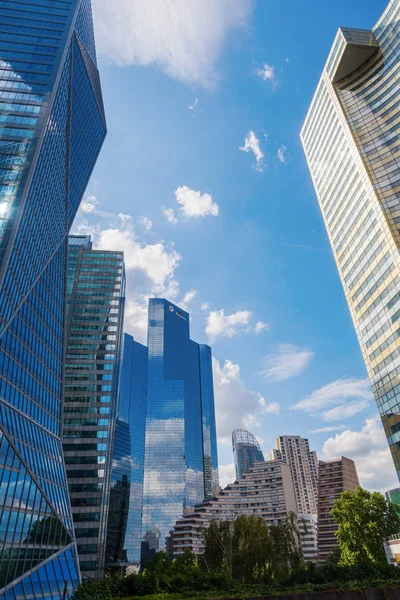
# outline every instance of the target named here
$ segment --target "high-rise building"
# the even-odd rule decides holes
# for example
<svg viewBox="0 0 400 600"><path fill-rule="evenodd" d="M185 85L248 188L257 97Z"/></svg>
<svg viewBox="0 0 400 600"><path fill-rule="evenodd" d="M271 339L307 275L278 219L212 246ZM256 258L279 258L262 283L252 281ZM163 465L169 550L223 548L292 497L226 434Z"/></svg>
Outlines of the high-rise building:
<svg viewBox="0 0 400 600"><path fill-rule="evenodd" d="M117 401L124 305L125 284L124 257L122 252L92 250L90 236L70 236L68 252L68 269L66 347L64 393L64 453L82 578L94 578L104 575L105 552L108 512L111 507L110 486L111 469L113 464L114 443L117 409ZM118 441L121 434L118 428Z"/></svg>
<svg viewBox="0 0 400 600"><path fill-rule="evenodd" d="M236 479L241 479L245 473L248 473L255 462L264 461L264 457L258 441L250 432L242 429L235 429L232 434L232 445L234 460L236 475Z"/></svg>
<svg viewBox="0 0 400 600"><path fill-rule="evenodd" d="M218 470L211 351L208 346L196 344L190 337L188 313L164 299L149 299L148 341L148 384L146 422L142 542L142 563L146 562L154 553L165 546L165 540L176 520L188 506L192 506L210 496L212 488L218 484Z"/></svg>
<svg viewBox="0 0 400 600"><path fill-rule="evenodd" d="M61 443L64 325L67 236L106 133L106 127L96 60L90 0L44 0L40 2L0 2L0 396L0 535L3 545L0 561L0 596L11 599L67 597L80 580Z"/></svg>
<svg viewBox="0 0 400 600"><path fill-rule="evenodd" d="M173 557L176 558L187 549L198 555L204 552L204 541L203 532L213 520L233 520L242 515L252 516L256 515L265 519L267 525L277 525L284 521L290 513L296 513L296 503L290 469L287 464L279 460L258 462L240 479L224 489L216 487L212 498L185 510L184 515L179 518L174 525L172 536Z"/></svg>
<svg viewBox="0 0 400 600"><path fill-rule="evenodd" d="M316 192L356 332L397 471L400 476L400 189L399 184L400 118L398 110L400 94L397 84L398 58L400 43L400 0L392 0L373 30L341 28L337 34L302 129L301 137Z"/></svg>
<svg viewBox="0 0 400 600"><path fill-rule="evenodd" d="M316 452L310 450L308 439L307 439L297 436L280 436L276 438L276 448L279 457L289 465L291 470L297 505L297 512L304 514L317 514L317 490L318 462Z"/></svg>
<svg viewBox="0 0 400 600"><path fill-rule="evenodd" d="M340 459L336 459L319 462L318 477L318 527L317 534L318 560L324 562L334 551L338 545L338 541L335 535L338 527L336 522L331 513L334 503L340 496L343 491L356 491L359 483L356 466L353 460L342 456Z"/></svg>
<svg viewBox="0 0 400 600"><path fill-rule="evenodd" d="M119 397L114 438L113 465L112 464L106 549L106 567L113 570L128 572L140 566L143 493L144 454L147 388L148 351L146 347L135 341L131 335L124 333L120 374Z"/></svg>

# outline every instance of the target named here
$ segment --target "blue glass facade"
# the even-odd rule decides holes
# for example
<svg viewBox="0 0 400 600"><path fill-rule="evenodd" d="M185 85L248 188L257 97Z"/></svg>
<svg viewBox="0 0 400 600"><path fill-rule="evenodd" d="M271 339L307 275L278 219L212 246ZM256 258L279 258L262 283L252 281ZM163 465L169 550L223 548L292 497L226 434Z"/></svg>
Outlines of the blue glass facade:
<svg viewBox="0 0 400 600"><path fill-rule="evenodd" d="M207 346L200 346L190 339L188 313L164 299L149 299L148 345L148 387L146 421L145 457L142 535L142 563L146 562L158 550L164 548L165 540L177 519L181 516L185 507L201 502L210 492L212 486L218 482L211 351Z"/></svg>
<svg viewBox="0 0 400 600"><path fill-rule="evenodd" d="M104 576L105 550L108 513L111 507L110 482L113 459L114 436L120 435L120 426L116 421L122 332L125 296L124 256L122 252L92 250L90 236L70 236L68 254L66 349L64 387L64 453L81 573L84 579Z"/></svg>
<svg viewBox="0 0 400 600"><path fill-rule="evenodd" d="M51 598L57 600L72 591L80 580L61 443L63 356L67 235L102 144L106 131L98 74L93 52L93 28L89 3L76 0L32 0L24 2L0 2L0 440L0 598Z"/></svg>
<svg viewBox="0 0 400 600"><path fill-rule="evenodd" d="M110 493L106 551L106 567L112 570L128 571L131 566L140 566L142 509L143 503L143 483L147 388L148 352L147 348L135 341L131 335L124 333L120 375L119 398L114 438L114 446Z"/></svg>
<svg viewBox="0 0 400 600"><path fill-rule="evenodd" d="M249 473L255 462L264 461L264 456L259 444L255 437L250 432L240 429L236 429L232 435L232 445L236 475L236 479L238 480L242 479L245 473Z"/></svg>

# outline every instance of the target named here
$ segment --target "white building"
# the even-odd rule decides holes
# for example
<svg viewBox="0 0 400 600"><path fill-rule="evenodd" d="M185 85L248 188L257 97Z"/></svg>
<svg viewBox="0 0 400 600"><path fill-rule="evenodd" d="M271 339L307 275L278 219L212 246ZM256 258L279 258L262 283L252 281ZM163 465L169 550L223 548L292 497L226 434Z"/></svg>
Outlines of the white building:
<svg viewBox="0 0 400 600"><path fill-rule="evenodd" d="M305 563L306 562L317 561L317 514L298 514L298 525L302 550Z"/></svg>
<svg viewBox="0 0 400 600"><path fill-rule="evenodd" d="M219 487L215 488L213 498L191 508L186 509L184 515L176 522L173 532L173 555L175 559L188 548L195 554L201 554L204 550L204 546L202 530L208 527L212 520L233 520L242 515L255 515L263 517L269 525L276 525L280 523L291 513L297 513L296 503L290 469L286 463L278 460L258 462L239 480L223 489Z"/></svg>
<svg viewBox="0 0 400 600"><path fill-rule="evenodd" d="M396 566L400 566L400 535L398 534L390 537L384 544L385 551L387 560L389 564L392 564Z"/></svg>

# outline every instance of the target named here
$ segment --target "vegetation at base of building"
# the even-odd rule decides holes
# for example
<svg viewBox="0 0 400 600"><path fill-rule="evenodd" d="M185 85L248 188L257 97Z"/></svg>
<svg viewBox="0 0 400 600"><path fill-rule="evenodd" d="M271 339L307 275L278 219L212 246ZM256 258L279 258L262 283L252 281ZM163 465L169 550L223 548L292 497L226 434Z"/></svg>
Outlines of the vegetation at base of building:
<svg viewBox="0 0 400 600"><path fill-rule="evenodd" d="M304 563L300 548L296 519L291 515L279 525L268 527L264 519L256 516L240 516L234 521L213 521L204 533L205 553L198 558L188 551L172 562L164 552L158 552L142 573L120 577L110 574L102 580L83 584L75 594L74 600L114 600L122 598L146 598L150 600L201 600L223 598L241 598L289 593L337 590L364 590L371 587L400 587L400 568L387 563L382 541L400 530L400 520L396 512L396 508L381 495L358 488L357 492L344 492L335 504L332 513L338 523L339 547L326 564Z"/></svg>
<svg viewBox="0 0 400 600"><path fill-rule="evenodd" d="M336 501L331 513L338 524L337 536L340 549L340 565L355 565L367 562L377 563L385 561L384 541L391 536L400 532L400 518L397 512L398 508L390 502L381 494L377 492L372 493L358 486L356 492L342 492L340 499Z"/></svg>

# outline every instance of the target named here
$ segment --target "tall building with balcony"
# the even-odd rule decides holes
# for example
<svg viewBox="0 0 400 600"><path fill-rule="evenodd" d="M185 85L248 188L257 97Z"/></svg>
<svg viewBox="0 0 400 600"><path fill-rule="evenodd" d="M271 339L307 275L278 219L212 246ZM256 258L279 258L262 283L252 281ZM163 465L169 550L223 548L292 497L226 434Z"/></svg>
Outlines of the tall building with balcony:
<svg viewBox="0 0 400 600"><path fill-rule="evenodd" d="M255 462L264 461L264 455L256 438L248 431L241 429L235 429L232 434L232 445L234 460L236 475L236 479L241 479L245 473L248 473Z"/></svg>
<svg viewBox="0 0 400 600"><path fill-rule="evenodd" d="M148 341L148 380L146 422L144 474L142 541L142 564L146 563L156 551L164 549L166 539L176 520L188 506L192 506L211 496L212 490L218 483L218 469L214 401L211 350L208 346L198 344L190 339L189 314L165 299L149 299Z"/></svg>
<svg viewBox="0 0 400 600"><path fill-rule="evenodd" d="M324 562L330 557L339 544L335 534L338 527L334 517L330 514L335 501L339 499L342 491L355 491L359 485L357 470L354 461L345 457L326 461L320 461L318 471L318 517L317 538L318 560Z"/></svg>
<svg viewBox="0 0 400 600"><path fill-rule="evenodd" d="M66 347L65 361L63 446L81 571L83 579L101 577L104 573L107 524L111 507L110 482L114 458L114 441L119 443L125 417L117 419L126 413L118 413L118 388L120 368L120 354L123 322L125 286L124 257L122 252L92 250L90 236L69 236L68 269ZM116 454L121 459L119 446Z"/></svg>
<svg viewBox="0 0 400 600"><path fill-rule="evenodd" d="M125 333L123 337L123 345L120 374L119 396L115 426L113 459L109 500L109 509L106 544L106 568L118 572L127 572L138 569L140 565L143 493L144 453L146 417L148 359L148 348L135 341L131 335Z"/></svg>
<svg viewBox="0 0 400 600"><path fill-rule="evenodd" d="M400 197L400 126L398 77L400 49L400 0L391 0L378 22L372 30L340 28L335 39L302 129L301 138L321 210L361 349L398 475L400 475Z"/></svg>
<svg viewBox="0 0 400 600"><path fill-rule="evenodd" d="M277 525L286 520L290 513L296 513L296 502L289 465L279 460L258 462L239 480L223 489L219 487L215 488L213 497L197 505L187 508L182 516L175 522L172 534L173 557L177 558L187 549L198 555L205 551L203 531L208 528L212 520L233 520L242 515L252 516L256 515L265 519L268 526Z"/></svg>
<svg viewBox="0 0 400 600"><path fill-rule="evenodd" d="M0 561L0 596L16 600L68 597L80 580L61 442L66 261L68 234L106 133L106 127L96 57L90 0L41 0L41 2L0 2L0 392L0 535L3 545Z"/></svg>
<svg viewBox="0 0 400 600"><path fill-rule="evenodd" d="M317 491L318 461L316 452L310 450L308 438L307 439L297 436L280 436L276 438L276 448L277 456L287 463L290 466L296 498L297 506L297 513L308 514L317 514Z"/></svg>

